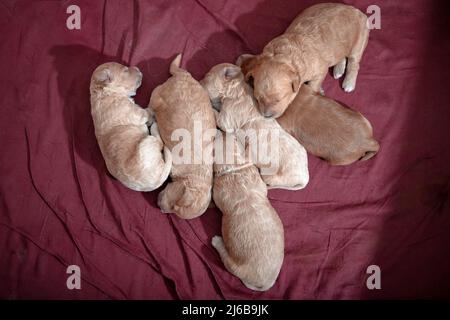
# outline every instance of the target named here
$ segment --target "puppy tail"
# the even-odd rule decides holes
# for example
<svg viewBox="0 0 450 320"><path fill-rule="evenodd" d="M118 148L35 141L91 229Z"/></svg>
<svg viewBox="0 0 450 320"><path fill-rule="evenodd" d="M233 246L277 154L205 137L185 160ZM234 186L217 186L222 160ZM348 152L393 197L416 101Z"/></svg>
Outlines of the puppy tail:
<svg viewBox="0 0 450 320"><path fill-rule="evenodd" d="M368 144L368 149L365 153L360 159L360 161L364 161L368 160L377 154L378 151L380 147L379 143L374 139L371 139Z"/></svg>
<svg viewBox="0 0 450 320"><path fill-rule="evenodd" d="M152 191L160 187L167 179L171 171L172 165L172 155L169 149L159 143L158 138L150 135L146 137L138 144L137 149L136 157L139 163L144 164L145 168L142 172L142 178L145 182L140 186L138 191ZM137 189L131 188L135 190Z"/></svg>
<svg viewBox="0 0 450 320"><path fill-rule="evenodd" d="M180 68L181 61L182 55L180 52L171 63L170 66L170 71L171 75L175 75L180 72L184 72L185 71Z"/></svg>

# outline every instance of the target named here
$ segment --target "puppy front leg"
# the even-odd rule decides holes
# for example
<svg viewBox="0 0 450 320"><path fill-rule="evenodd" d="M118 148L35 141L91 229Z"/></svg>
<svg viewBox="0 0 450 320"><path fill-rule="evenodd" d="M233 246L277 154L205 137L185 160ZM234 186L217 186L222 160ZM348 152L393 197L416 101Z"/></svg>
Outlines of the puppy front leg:
<svg viewBox="0 0 450 320"><path fill-rule="evenodd" d="M222 131L231 133L237 131L235 130L241 127L241 126L239 122L240 121L242 120L227 108L226 109L226 104L230 102L228 101L224 101L220 112L215 113L216 119L216 123L217 127L221 129Z"/></svg>
<svg viewBox="0 0 450 320"><path fill-rule="evenodd" d="M355 45L352 49L348 57L348 62L345 79L342 84L342 86L345 92L351 92L355 90L357 77L358 74L360 61L368 42L369 33L369 29L363 26L359 37Z"/></svg>
<svg viewBox="0 0 450 320"><path fill-rule="evenodd" d="M359 61L354 57L349 57L348 62L347 70L346 71L346 75L342 84L342 87L346 93L354 91L356 85L356 81L359 69Z"/></svg>
<svg viewBox="0 0 450 320"><path fill-rule="evenodd" d="M323 82L327 74L328 70L326 69L324 70L323 70L319 73L311 80L310 80L308 85L313 89L313 91L317 92L323 95L324 95L324 91L322 87Z"/></svg>
<svg viewBox="0 0 450 320"><path fill-rule="evenodd" d="M346 62L347 62L345 57L333 67L333 75L334 79L338 79L342 77L344 75L346 67Z"/></svg>
<svg viewBox="0 0 450 320"><path fill-rule="evenodd" d="M222 112L214 114L216 115L216 123L217 127L221 129L222 131L230 133L235 132L234 127L231 123L230 125L229 117L226 113L222 111Z"/></svg>

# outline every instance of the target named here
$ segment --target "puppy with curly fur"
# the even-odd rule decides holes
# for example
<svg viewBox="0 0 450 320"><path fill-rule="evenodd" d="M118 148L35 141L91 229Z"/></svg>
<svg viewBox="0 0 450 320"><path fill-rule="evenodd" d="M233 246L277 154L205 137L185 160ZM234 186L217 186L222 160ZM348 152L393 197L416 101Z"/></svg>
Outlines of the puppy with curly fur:
<svg viewBox="0 0 450 320"><path fill-rule="evenodd" d="M216 121L219 128L227 132L236 132L238 137L245 146L247 151L247 156L251 156L253 162L260 170L263 179L270 188L281 188L295 190L304 188L309 181L308 164L306 151L299 142L282 129L275 119L267 119L258 112L257 103L253 96L251 87L246 83L239 67L228 63L224 63L213 67L205 76L201 83L208 93L214 107L218 112ZM252 135L247 133L253 133L256 139L252 139Z"/></svg>
<svg viewBox="0 0 450 320"><path fill-rule="evenodd" d="M141 84L142 76L141 72L135 67L130 68L113 62L100 65L93 73L90 85L91 112L94 124L96 137L107 167L110 173L128 188L138 191L151 191L162 185L170 173L172 162L172 157L169 149L165 148L161 139L158 134L156 123L152 123L151 136L147 126L150 120L148 112L135 104L131 98Z"/></svg>
<svg viewBox="0 0 450 320"><path fill-rule="evenodd" d="M347 93L355 89L360 60L368 42L369 32L366 15L352 6L332 3L322 3L310 7L303 11L291 24L283 34L275 38L266 45L260 55L254 57L250 55L242 55L236 64L241 64L247 80L253 79L255 97L259 103L260 112L267 117L280 117L297 94L301 85L307 82L315 92L322 91L321 87L330 67L334 66L333 75L337 80L345 73L343 88Z"/></svg>
<svg viewBox="0 0 450 320"><path fill-rule="evenodd" d="M161 137L167 147L172 151L174 159L171 174L172 182L159 194L158 203L163 212L174 213L182 218L189 219L197 217L205 212L210 202L213 179L212 162L212 154L213 144L216 128L215 119L208 95L199 83L186 71L180 68L181 55L178 55L171 64L170 69L172 76L163 84L157 87L152 93L149 104L149 108L154 115L158 124ZM182 139L183 145L187 147L182 150L178 149L180 142L177 135L184 132L188 135Z"/></svg>
<svg viewBox="0 0 450 320"><path fill-rule="evenodd" d="M222 212L222 237L216 236L212 238L212 244L218 252L227 270L234 275L241 279L245 286L255 291L266 291L273 286L279 274L284 258L284 232L282 222L267 198L267 187L261 178L257 168L245 158L243 149L233 134L223 134L218 130L215 140L215 153L213 197L216 205Z"/></svg>

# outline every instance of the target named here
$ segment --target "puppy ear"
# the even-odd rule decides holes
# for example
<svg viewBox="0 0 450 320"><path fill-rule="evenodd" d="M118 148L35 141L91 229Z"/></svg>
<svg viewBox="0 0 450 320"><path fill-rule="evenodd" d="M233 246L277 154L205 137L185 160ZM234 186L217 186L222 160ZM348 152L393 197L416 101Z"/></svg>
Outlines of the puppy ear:
<svg viewBox="0 0 450 320"><path fill-rule="evenodd" d="M226 67L224 71L224 76L226 80L231 80L237 78L241 73L241 68L237 66L228 66L230 67Z"/></svg>
<svg viewBox="0 0 450 320"><path fill-rule="evenodd" d="M113 78L111 71L107 68L104 69L96 73L95 78L95 80L102 83L107 84L112 82Z"/></svg>
<svg viewBox="0 0 450 320"><path fill-rule="evenodd" d="M255 57L255 55L247 54L241 54L237 59L235 64L238 66L242 67L243 64L247 64L251 62Z"/></svg>

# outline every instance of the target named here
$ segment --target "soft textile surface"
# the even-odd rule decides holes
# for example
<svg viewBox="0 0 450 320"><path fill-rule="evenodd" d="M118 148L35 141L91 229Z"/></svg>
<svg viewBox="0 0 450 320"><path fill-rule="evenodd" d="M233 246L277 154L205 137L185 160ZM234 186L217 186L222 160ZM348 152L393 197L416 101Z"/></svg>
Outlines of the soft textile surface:
<svg viewBox="0 0 450 320"><path fill-rule="evenodd" d="M450 50L447 1L380 1L376 3L381 9L381 30L373 30L361 66L356 92L345 94L337 82L328 77L324 86L327 95L360 111L370 120L381 146L379 154L371 160L344 167L333 167L309 155L310 182L306 189L298 191L271 190L269 196L285 226L286 252L284 264L275 286L266 293L251 292L225 270L210 242L211 237L220 233L221 216L217 209L210 209L199 219L186 221L161 213L156 204L157 192L139 193L125 188L108 174L95 139L91 117L88 90L91 73L98 64L111 60L139 66L145 77L135 101L146 107L153 88L167 79L169 62L179 52L184 53L182 65L198 79L214 64L233 61L241 53L258 53L269 40L282 32L296 15L315 1L236 0L60 1L21 1L5 0L0 2L1 143L0 176L0 298L12 298L213 299L326 299L450 297L450 215L449 192L450 164L449 54ZM67 7L76 3L81 9L81 30L66 29ZM66 268L74 264L81 268L82 290L68 290ZM368 290L366 268L373 264L381 267L381 290ZM347 1L365 12L374 1Z"/></svg>

